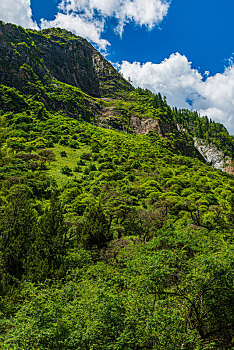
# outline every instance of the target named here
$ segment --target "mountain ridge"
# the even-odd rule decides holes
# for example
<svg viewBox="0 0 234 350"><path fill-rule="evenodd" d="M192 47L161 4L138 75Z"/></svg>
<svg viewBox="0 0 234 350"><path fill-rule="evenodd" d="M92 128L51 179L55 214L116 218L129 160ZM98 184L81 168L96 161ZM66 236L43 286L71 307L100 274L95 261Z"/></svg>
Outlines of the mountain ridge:
<svg viewBox="0 0 234 350"><path fill-rule="evenodd" d="M57 28L46 29L42 31L30 30L25 30L21 27L14 26L0 22L1 47L0 52L1 61L0 80L7 82L9 86L18 86L22 89L22 83L27 81L21 71L22 64L28 64L33 70L31 78L33 78L33 72L41 82L47 84L54 79L67 84L80 88L84 92L94 97L98 97L105 96L106 91L105 84L108 88L108 94L112 90L115 95L121 86L121 90L127 90L131 89L131 85L120 75L117 72L105 58L85 39L74 35L70 32ZM10 67L10 71L4 68L5 66ZM110 80L112 85L108 86Z"/></svg>
<svg viewBox="0 0 234 350"><path fill-rule="evenodd" d="M164 137L172 132L179 137L186 139L183 130L184 126L193 138L195 136L199 139L200 134L192 130L190 124L183 125L190 112L192 123L199 120L193 112L185 111L185 119L181 119L176 109L171 110L159 97L155 105L153 95L138 89L142 96L139 102L139 93L134 95L135 90L117 71L88 41L63 29L55 28L46 29L42 31L28 30L9 24L5 24L0 21L0 83L15 88L27 96L33 96L50 110L59 110L77 118L81 115L85 119L106 127L113 127L126 132L143 132L156 131L160 135ZM219 129L219 123L214 123L210 125L217 125L216 129L224 135L225 139L215 146L222 147L223 143L229 142L227 164L233 156L234 149L229 140L225 128ZM141 106L136 106L145 102L149 109L156 108L160 113L149 114L146 107L139 113ZM125 107L118 108L118 100L129 101L130 114ZM163 107L168 109L163 113ZM193 150L191 154L198 152ZM203 159L202 155L197 156ZM69 97L73 95L73 100Z"/></svg>

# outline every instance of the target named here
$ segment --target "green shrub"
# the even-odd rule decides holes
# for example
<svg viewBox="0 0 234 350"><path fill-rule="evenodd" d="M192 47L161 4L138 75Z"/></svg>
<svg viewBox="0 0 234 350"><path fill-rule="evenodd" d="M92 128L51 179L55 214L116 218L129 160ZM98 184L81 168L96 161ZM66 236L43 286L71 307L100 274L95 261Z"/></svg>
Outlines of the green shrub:
<svg viewBox="0 0 234 350"><path fill-rule="evenodd" d="M63 168L62 166L61 173L65 175L70 176L72 175L72 168L71 170L68 166L64 166Z"/></svg>
<svg viewBox="0 0 234 350"><path fill-rule="evenodd" d="M61 157L67 157L67 155L66 151L61 151L60 154Z"/></svg>

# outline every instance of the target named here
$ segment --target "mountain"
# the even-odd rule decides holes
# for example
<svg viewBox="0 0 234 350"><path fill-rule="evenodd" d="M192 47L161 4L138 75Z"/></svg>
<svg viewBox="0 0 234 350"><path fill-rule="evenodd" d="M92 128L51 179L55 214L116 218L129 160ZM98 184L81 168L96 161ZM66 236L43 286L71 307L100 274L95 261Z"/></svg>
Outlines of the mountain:
<svg viewBox="0 0 234 350"><path fill-rule="evenodd" d="M33 92L33 86L28 82L46 86L60 82L79 88L85 93L95 97L117 95L119 91L128 91L132 89L130 85L111 65L94 47L83 38L75 36L70 32L56 28L47 29L42 31L24 30L23 28L0 22L1 47L0 48L1 65L0 80L5 82L9 86L14 86L24 93L29 94Z"/></svg>
<svg viewBox="0 0 234 350"><path fill-rule="evenodd" d="M233 138L222 125L204 117L200 118L197 112L172 108L162 96L140 88L133 88L91 44L67 31L55 28L38 32L0 22L0 343L3 349L64 349L181 350L206 349L227 350L232 347L232 283L234 214ZM226 168L227 173L214 167Z"/></svg>
<svg viewBox="0 0 234 350"><path fill-rule="evenodd" d="M152 94L139 89L136 94L133 88L92 45L82 38L74 35L70 32L57 28L47 29L43 31L25 30L21 27L0 22L1 45L0 50L0 80L4 86L16 88L19 93L29 97L33 96L44 105L46 109L68 113L74 117L82 116L84 120L95 121L99 125L140 133L147 133L155 129L159 135L164 136L172 132L180 138L186 138L180 130L185 130L185 121L187 130L193 138L199 136L202 140L220 147L220 151L224 151L221 156L221 168L225 170L225 165L229 163L234 154L233 145L233 139L222 125L213 122L205 128L205 135L201 135L202 126L201 119L194 113L190 111L172 111L167 104L155 99ZM195 154L201 159L210 159L199 148L200 154L189 146L183 147L187 141L183 141L181 149L185 150L185 154ZM156 108L167 108L166 113L149 113L149 106ZM216 163L220 164L220 156L215 152L211 152L215 160L218 156ZM91 97L100 98L106 98L107 101L102 102ZM1 107L5 112L7 107L4 100ZM211 132L213 139L207 133L207 129ZM123 99L130 105L124 106ZM118 103L122 105L115 108ZM139 98L139 93L144 95Z"/></svg>

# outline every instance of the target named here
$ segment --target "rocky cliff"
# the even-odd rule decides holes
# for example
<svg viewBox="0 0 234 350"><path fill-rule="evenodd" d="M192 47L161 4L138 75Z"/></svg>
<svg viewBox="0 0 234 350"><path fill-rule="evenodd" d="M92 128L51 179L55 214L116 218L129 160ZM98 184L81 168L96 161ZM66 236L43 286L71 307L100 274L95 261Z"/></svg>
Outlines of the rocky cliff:
<svg viewBox="0 0 234 350"><path fill-rule="evenodd" d="M195 146L202 155L207 162L213 167L218 169L225 170L227 166L227 165L230 161L230 157L226 157L222 151L217 148L218 147L212 144L209 144L203 140L195 138L194 139L194 144Z"/></svg>
<svg viewBox="0 0 234 350"><path fill-rule="evenodd" d="M56 28L48 29L41 31L29 30L25 30L21 27L9 24L5 24L0 21L0 81L5 83L5 85L16 87L26 93L30 91L30 86L27 81L41 82L43 86L55 80L80 88L83 92L95 97L116 95L120 92L127 91L133 89L130 85L111 65L88 41L65 30Z"/></svg>

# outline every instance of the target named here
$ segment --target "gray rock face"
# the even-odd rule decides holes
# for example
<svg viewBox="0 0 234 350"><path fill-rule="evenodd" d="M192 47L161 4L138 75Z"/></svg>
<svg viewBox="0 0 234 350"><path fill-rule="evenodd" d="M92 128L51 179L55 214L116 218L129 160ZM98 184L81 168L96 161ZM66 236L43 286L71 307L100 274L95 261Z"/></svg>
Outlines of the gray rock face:
<svg viewBox="0 0 234 350"><path fill-rule="evenodd" d="M230 157L225 157L222 151L219 150L216 146L212 144L208 144L203 140L194 138L194 144L195 146L207 162L211 164L213 167L218 169L225 170L225 169L230 161Z"/></svg>

